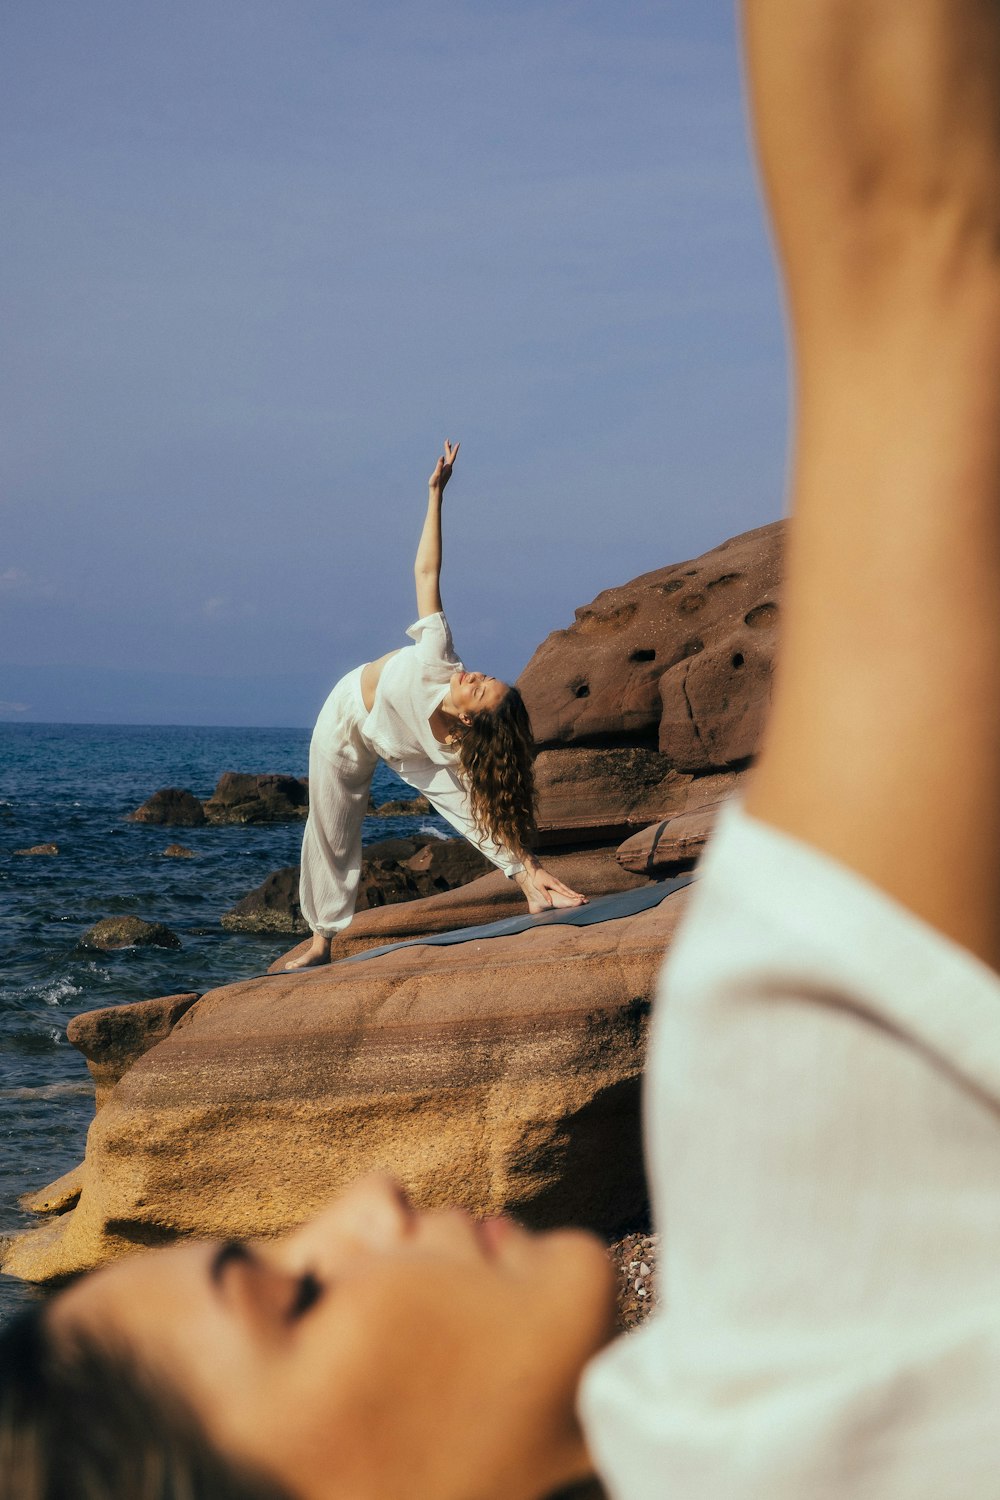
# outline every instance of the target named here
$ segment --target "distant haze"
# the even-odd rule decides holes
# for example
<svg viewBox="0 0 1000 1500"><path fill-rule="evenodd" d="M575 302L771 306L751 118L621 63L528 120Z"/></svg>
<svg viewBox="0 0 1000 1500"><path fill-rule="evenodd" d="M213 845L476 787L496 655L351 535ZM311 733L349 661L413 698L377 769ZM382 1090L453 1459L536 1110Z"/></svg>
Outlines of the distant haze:
<svg viewBox="0 0 1000 1500"><path fill-rule="evenodd" d="M513 678L542 639L602 589L699 552L782 512L786 368L775 282L746 144L732 7L694 3L342 3L338 0L176 0L156 7L128 0L37 0L6 8L0 64L4 436L0 540L0 720L307 725L338 674L400 643L415 613L411 570L430 470L443 437L463 442L446 509L444 600L465 662Z"/></svg>

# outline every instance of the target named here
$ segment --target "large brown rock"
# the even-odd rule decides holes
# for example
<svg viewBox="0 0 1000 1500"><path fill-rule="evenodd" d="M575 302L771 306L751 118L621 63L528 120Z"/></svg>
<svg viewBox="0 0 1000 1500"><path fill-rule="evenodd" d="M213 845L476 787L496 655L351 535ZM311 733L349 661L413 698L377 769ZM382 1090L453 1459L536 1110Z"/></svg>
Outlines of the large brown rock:
<svg viewBox="0 0 1000 1500"><path fill-rule="evenodd" d="M207 822L215 824L254 824L304 820L308 813L308 780L285 775L224 772L220 778L213 794L202 806Z"/></svg>
<svg viewBox="0 0 1000 1500"><path fill-rule="evenodd" d="M628 838L618 848L617 857L623 868L658 879L679 865L693 863L702 852L722 807L736 792L741 780L739 773L725 772L696 778L686 778L681 794L683 800L663 819Z"/></svg>
<svg viewBox="0 0 1000 1500"><path fill-rule="evenodd" d="M202 826L207 820L200 800L189 790L176 788L163 788L154 793L145 803L127 816L129 820L157 825L176 826Z"/></svg>
<svg viewBox="0 0 1000 1500"><path fill-rule="evenodd" d="M106 1099L89 1133L80 1201L72 1211L14 1240L5 1253L4 1270L34 1280L50 1280L178 1235L273 1234L297 1222L363 1171L393 1172L422 1207L459 1203L478 1214L512 1211L533 1225L585 1223L609 1237L641 1219L647 1204L640 1145L639 1085L648 1010L659 966L687 897L682 890L645 913L584 928L546 925L514 936L439 948L409 947L358 963L260 979L206 994L157 1045L137 1059Z"/></svg>
<svg viewBox="0 0 1000 1500"><path fill-rule="evenodd" d="M103 1008L81 1014L71 1019L67 1027L67 1038L84 1056L95 1085L96 1109L100 1109L108 1093L139 1057L166 1037L175 1024L199 998L197 991Z"/></svg>
<svg viewBox="0 0 1000 1500"><path fill-rule="evenodd" d="M637 829L681 806L685 787L691 778L672 769L657 750L640 746L605 748L576 747L543 751L536 757L535 770L538 795L538 845L543 850L580 840L621 838L629 829Z"/></svg>
<svg viewBox="0 0 1000 1500"><path fill-rule="evenodd" d="M757 746L775 645L784 522L777 522L731 539L697 559L650 572L623 586L606 590L589 605L577 610L575 624L549 636L536 652L518 681L540 746L639 744L660 747L668 766L685 772L725 766L749 757Z"/></svg>

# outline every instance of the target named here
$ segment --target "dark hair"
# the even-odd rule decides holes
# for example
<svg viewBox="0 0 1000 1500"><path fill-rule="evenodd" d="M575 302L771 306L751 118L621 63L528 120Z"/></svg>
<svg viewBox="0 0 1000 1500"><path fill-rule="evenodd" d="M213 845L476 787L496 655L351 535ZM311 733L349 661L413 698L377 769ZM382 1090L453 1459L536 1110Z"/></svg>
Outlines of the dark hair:
<svg viewBox="0 0 1000 1500"><path fill-rule="evenodd" d="M47 1323L45 1303L40 1302L22 1312L0 1331L0 1500L292 1500L287 1490L223 1457L207 1438L198 1420L174 1391L154 1381L125 1351L78 1334L53 1339Z"/></svg>
<svg viewBox="0 0 1000 1500"><path fill-rule="evenodd" d="M534 840L535 826L534 745L530 720L518 688L510 687L495 709L484 709L475 713L462 733L459 745L459 755L462 777L469 792L472 817L480 831L515 854L528 853Z"/></svg>

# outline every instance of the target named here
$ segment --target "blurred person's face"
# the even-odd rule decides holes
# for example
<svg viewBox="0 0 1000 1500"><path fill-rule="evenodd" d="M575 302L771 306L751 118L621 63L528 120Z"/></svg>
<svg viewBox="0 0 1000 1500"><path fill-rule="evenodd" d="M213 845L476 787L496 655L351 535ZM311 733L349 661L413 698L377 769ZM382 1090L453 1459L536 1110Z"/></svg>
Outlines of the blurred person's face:
<svg viewBox="0 0 1000 1500"><path fill-rule="evenodd" d="M49 1313L55 1335L73 1328L119 1343L188 1403L219 1450L255 1465L307 1500L373 1496L467 1500L470 1496L537 1497L590 1471L574 1408L577 1380L585 1362L611 1334L610 1264L599 1242L578 1230L533 1235L504 1219L478 1224L462 1210L417 1214L388 1179L366 1177L299 1230L278 1241L185 1244L136 1256L82 1280L53 1301Z"/></svg>

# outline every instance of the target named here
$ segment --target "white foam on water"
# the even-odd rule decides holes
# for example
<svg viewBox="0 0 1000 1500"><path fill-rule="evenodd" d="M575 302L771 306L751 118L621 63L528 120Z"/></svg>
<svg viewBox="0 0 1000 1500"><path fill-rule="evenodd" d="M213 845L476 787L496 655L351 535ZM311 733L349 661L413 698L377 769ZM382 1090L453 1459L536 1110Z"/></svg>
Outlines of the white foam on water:
<svg viewBox="0 0 1000 1500"><path fill-rule="evenodd" d="M47 1084L35 1086L24 1086L8 1088L0 1088L0 1101L9 1102L33 1102L59 1098L87 1096L93 1093L93 1084L87 1081L74 1081Z"/></svg>

